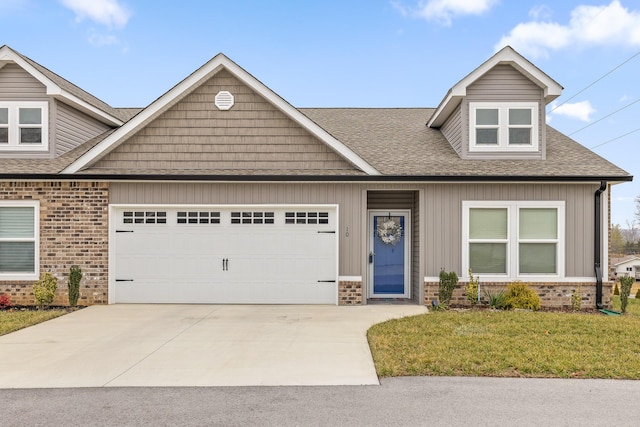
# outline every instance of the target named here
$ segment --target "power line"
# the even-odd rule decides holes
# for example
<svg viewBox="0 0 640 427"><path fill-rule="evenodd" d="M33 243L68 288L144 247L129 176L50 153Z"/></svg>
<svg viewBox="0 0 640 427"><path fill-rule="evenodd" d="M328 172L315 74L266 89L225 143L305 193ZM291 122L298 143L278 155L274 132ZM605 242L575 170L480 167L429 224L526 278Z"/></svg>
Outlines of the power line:
<svg viewBox="0 0 640 427"><path fill-rule="evenodd" d="M579 95L603 79L614 72L621 67L636 57L640 55L640 50L633 55L609 71L587 86L568 99L557 105L552 109L548 112L550 113L554 111L561 106L565 104Z"/></svg>
<svg viewBox="0 0 640 427"><path fill-rule="evenodd" d="M590 148L593 149L594 149L609 143L617 140L634 133L640 131L640 127L636 129L629 132L614 138L606 141L597 145L594 146Z"/></svg>
<svg viewBox="0 0 640 427"><path fill-rule="evenodd" d="M596 124L601 121L627 108L639 102L640 102L640 98L636 100L603 117L569 134L567 136L571 136L591 126Z"/></svg>

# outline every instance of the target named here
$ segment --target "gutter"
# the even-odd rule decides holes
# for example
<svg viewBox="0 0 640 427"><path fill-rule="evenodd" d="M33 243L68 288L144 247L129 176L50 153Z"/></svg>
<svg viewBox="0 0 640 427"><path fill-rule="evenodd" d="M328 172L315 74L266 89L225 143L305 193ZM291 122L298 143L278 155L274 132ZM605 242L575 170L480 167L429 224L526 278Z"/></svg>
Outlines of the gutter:
<svg viewBox="0 0 640 427"><path fill-rule="evenodd" d="M604 308L602 301L603 283L603 278L601 261L602 253L602 244L601 240L602 234L602 200L601 195L607 188L607 181L603 180L600 184L600 186L596 191L594 197L594 209L595 207L594 226L594 266L596 277L596 308L600 310Z"/></svg>

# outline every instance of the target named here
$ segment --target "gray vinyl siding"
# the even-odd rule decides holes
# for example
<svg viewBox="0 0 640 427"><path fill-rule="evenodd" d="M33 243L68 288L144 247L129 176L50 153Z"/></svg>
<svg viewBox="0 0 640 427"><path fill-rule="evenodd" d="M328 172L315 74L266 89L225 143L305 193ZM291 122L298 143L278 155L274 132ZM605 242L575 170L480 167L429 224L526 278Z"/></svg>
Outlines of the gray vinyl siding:
<svg viewBox="0 0 640 427"><path fill-rule="evenodd" d="M461 241L462 201L479 200L506 201L512 200L543 201L565 200L566 226L565 271L566 277L593 277L593 227L594 221L593 194L599 185L593 184L408 184L323 183L305 184L301 183L112 183L110 187L110 204L339 204L339 275L362 276L366 286L367 274L367 191L400 191L397 201L404 200L403 205L394 204L395 208L411 208L413 215L413 250L414 256L412 268L413 296L417 296L422 276L437 277L441 268L461 274ZM383 209L390 206L378 198L372 206ZM416 201L407 199L410 194ZM424 194L424 198L419 200L419 194Z"/></svg>
<svg viewBox="0 0 640 427"><path fill-rule="evenodd" d="M515 158L544 158L545 154L546 126L544 95L543 90L510 65L497 65L477 80L467 88L467 95L461 104L462 108L461 117L464 123L468 124L463 129L461 144L463 158L502 158L506 157ZM472 102L538 102L538 128L539 148L538 152L532 153L469 153L469 105Z"/></svg>
<svg viewBox="0 0 640 427"><path fill-rule="evenodd" d="M270 103L223 69L205 82L94 165L91 169L153 170L207 170L215 173L244 174L248 171L308 171L312 174L338 173L356 170L351 164L301 127ZM219 111L213 103L217 93L224 90L230 92L235 98L235 105L229 111Z"/></svg>
<svg viewBox="0 0 640 427"><path fill-rule="evenodd" d="M20 67L10 63L0 69L0 101L49 101L49 124L51 124L51 119L55 114L55 107L46 93L46 87L40 82ZM49 150L46 152L36 152L30 151L24 152L18 151L4 152L0 152L0 158L50 158L55 138L55 129L49 125Z"/></svg>
<svg viewBox="0 0 640 427"><path fill-rule="evenodd" d="M463 152L463 126L461 105L460 104L445 122L440 129L443 135L451 145L458 155L462 156Z"/></svg>
<svg viewBox="0 0 640 427"><path fill-rule="evenodd" d="M109 127L95 119L86 115L75 109L60 102L56 102L57 111L55 123L56 133L55 151L57 156L62 155L92 138L107 131Z"/></svg>

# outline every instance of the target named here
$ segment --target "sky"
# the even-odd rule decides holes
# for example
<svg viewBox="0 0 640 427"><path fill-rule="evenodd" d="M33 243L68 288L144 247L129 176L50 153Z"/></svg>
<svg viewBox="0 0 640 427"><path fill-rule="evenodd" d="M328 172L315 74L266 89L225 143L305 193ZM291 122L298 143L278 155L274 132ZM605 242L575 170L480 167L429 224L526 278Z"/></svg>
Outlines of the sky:
<svg viewBox="0 0 640 427"><path fill-rule="evenodd" d="M635 198L640 196L640 0L270 0L185 0L181 2L137 0L0 0L0 45L6 44L115 107L145 107L221 51L295 107L437 107L447 90L505 45L510 45L564 87L563 95L547 107L547 123L637 177L634 182L615 185L612 196L612 222L626 228L635 221Z"/></svg>

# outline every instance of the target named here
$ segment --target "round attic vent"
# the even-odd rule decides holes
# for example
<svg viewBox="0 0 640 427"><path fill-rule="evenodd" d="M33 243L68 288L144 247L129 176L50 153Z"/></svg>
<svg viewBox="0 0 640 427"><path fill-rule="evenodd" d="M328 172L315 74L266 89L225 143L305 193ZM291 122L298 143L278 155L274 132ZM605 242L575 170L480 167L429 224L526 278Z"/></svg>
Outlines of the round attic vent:
<svg viewBox="0 0 640 427"><path fill-rule="evenodd" d="M220 110L229 110L234 104L234 96L230 92L226 91L220 91L215 97L215 103L216 107Z"/></svg>

